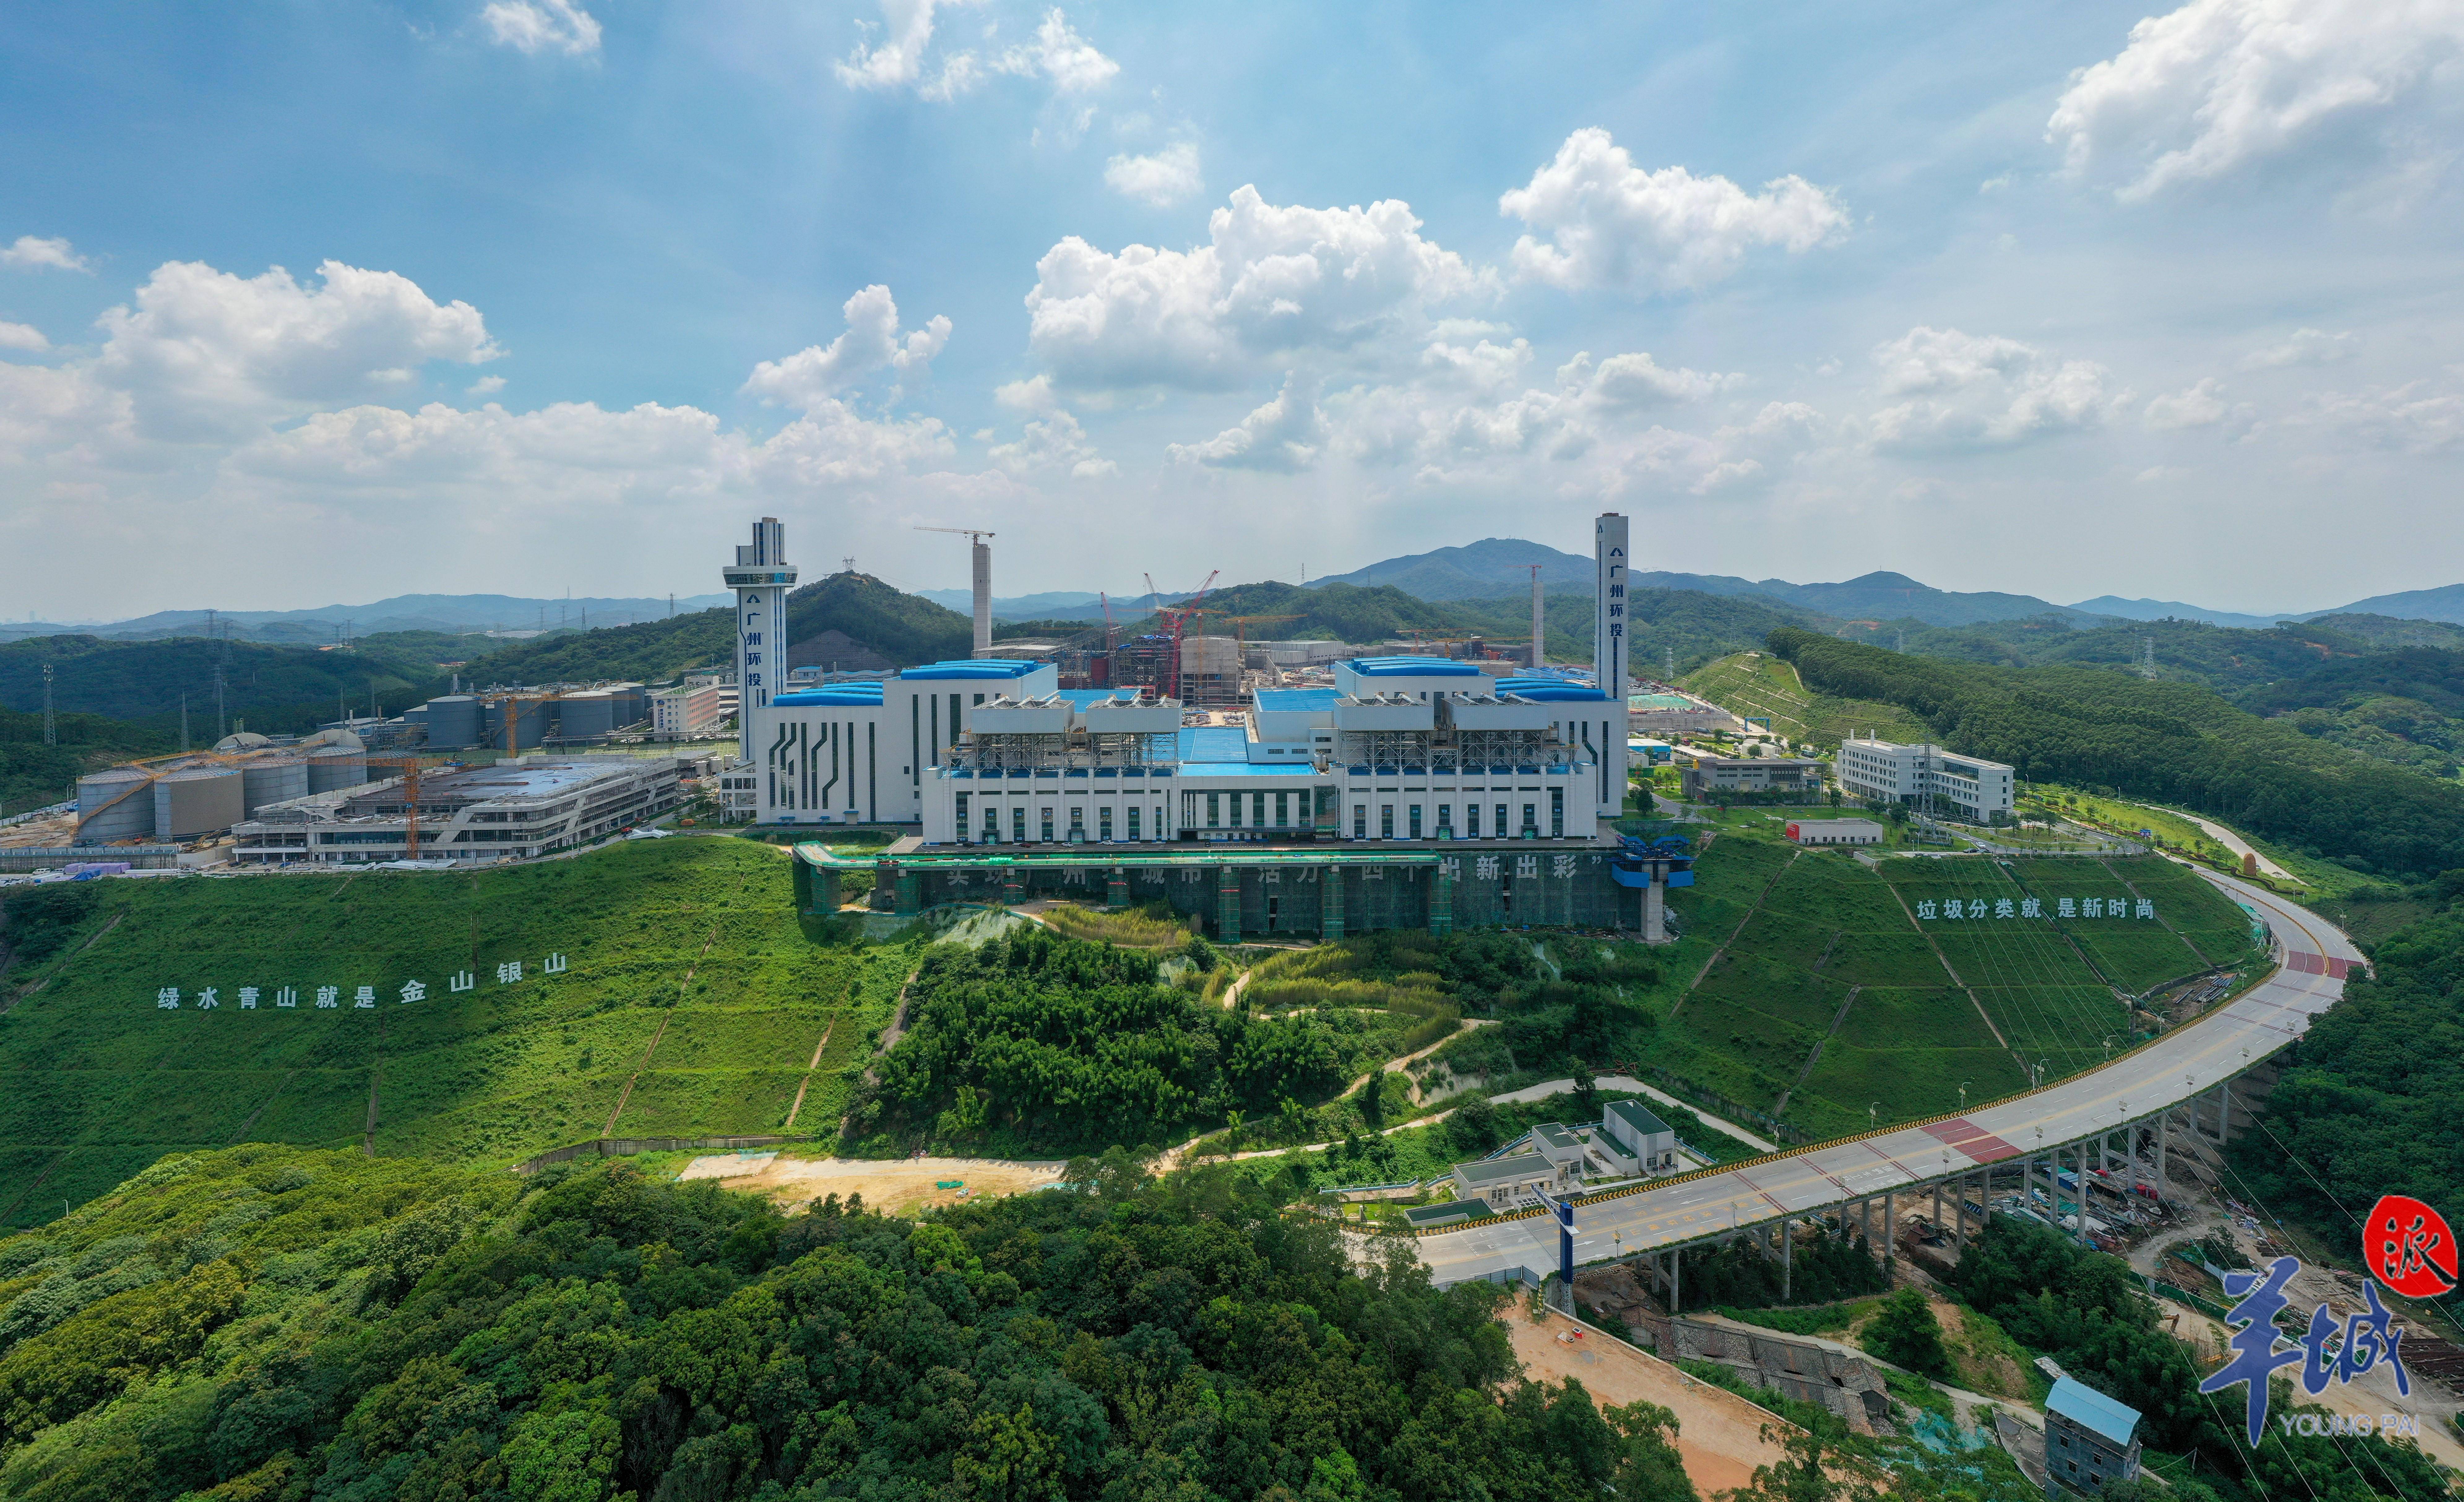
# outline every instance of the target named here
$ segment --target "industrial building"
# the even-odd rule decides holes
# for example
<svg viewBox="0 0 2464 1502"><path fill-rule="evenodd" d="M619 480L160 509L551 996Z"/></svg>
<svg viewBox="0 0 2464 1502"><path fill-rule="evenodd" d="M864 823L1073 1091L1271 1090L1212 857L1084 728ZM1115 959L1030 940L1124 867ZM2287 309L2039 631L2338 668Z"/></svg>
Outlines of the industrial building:
<svg viewBox="0 0 2464 1502"><path fill-rule="evenodd" d="M736 681L739 693L739 755L748 762L755 758L754 715L768 706L789 668L786 599L797 579L798 570L784 561L783 528L776 518L764 517L754 525L751 545L737 547L735 565L722 570L725 586L735 592Z"/></svg>
<svg viewBox="0 0 2464 1502"><path fill-rule="evenodd" d="M1930 799L1937 813L1964 821L1984 824L2007 823L2014 810L2015 770L2009 765L1952 754L1931 744L1908 745L1858 737L1843 740L1835 762L1835 775L1845 795L1868 803L1922 806Z"/></svg>
<svg viewBox="0 0 2464 1502"><path fill-rule="evenodd" d="M105 769L77 779L77 846L178 843L222 833L267 805L365 783L368 752L355 733L328 729L300 741L278 743L263 735L244 733L225 738L213 751Z"/></svg>
<svg viewBox="0 0 2464 1502"><path fill-rule="evenodd" d="M1745 729L1744 723L1731 712L1676 689L1656 689L1627 695L1629 730L1635 734L1665 740L1682 733L1705 733Z"/></svg>
<svg viewBox="0 0 2464 1502"><path fill-rule="evenodd" d="M1704 800L1724 793L1764 794L1776 792L1809 800L1821 795L1824 764L1819 759L1792 757L1720 757L1697 755L1683 766L1681 776L1682 795L1688 801Z"/></svg>
<svg viewBox="0 0 2464 1502"><path fill-rule="evenodd" d="M622 757L531 758L443 772L420 778L416 801L419 859L454 860L528 859L583 844L671 811L682 801L678 764L671 758ZM232 824L234 860L243 864L359 863L398 860L411 857L412 806L404 778L339 788L260 807Z"/></svg>
<svg viewBox="0 0 2464 1502"><path fill-rule="evenodd" d="M1884 837L1883 826L1872 820L1860 818L1790 821L1785 827L1786 838L1798 844L1808 846L1868 846L1880 844Z"/></svg>

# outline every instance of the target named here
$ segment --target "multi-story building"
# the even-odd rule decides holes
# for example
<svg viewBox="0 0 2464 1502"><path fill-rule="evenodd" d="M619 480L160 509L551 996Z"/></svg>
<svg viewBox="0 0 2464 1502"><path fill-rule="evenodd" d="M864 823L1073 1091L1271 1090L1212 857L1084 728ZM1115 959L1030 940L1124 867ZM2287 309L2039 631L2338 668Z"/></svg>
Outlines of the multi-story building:
<svg viewBox="0 0 2464 1502"><path fill-rule="evenodd" d="M692 738L711 733L726 721L724 690L715 680L699 684L654 691L648 695L653 733L668 737Z"/></svg>
<svg viewBox="0 0 2464 1502"><path fill-rule="evenodd" d="M422 777L417 795L418 857L423 860L529 859L583 844L670 811L681 801L678 766L671 758L579 757L525 760L448 772ZM233 860L242 863L363 863L408 858L410 803L402 778L341 788L259 808L233 827Z"/></svg>
<svg viewBox="0 0 2464 1502"><path fill-rule="evenodd" d="M2140 1412L2065 1375L2057 1381L2047 1400L2045 1424L2046 1496L2052 1500L2067 1492L2095 1496L2109 1483L2135 1479L2141 1470L2142 1446L2134 1437Z"/></svg>
<svg viewBox="0 0 2464 1502"><path fill-rule="evenodd" d="M1844 739L1835 763L1835 776L1847 795L1869 803L1920 805L1930 793L1938 813L1962 821L1988 824L2008 820L2014 809L2015 772L2008 765L1949 753L1938 746L1899 744L1869 738Z"/></svg>

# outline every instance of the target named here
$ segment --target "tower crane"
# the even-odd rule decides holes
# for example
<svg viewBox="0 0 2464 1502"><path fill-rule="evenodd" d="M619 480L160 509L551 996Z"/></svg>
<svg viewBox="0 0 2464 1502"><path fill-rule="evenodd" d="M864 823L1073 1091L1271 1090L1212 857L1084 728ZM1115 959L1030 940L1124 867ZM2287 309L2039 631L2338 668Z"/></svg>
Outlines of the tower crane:
<svg viewBox="0 0 2464 1502"><path fill-rule="evenodd" d="M1164 622L1171 643L1166 690L1160 697L1178 697L1181 682L1181 642L1189 621L1206 613L1198 606L1220 576L1220 569L1211 571L1197 591L1179 605L1165 605L1150 573L1144 576L1156 617Z"/></svg>

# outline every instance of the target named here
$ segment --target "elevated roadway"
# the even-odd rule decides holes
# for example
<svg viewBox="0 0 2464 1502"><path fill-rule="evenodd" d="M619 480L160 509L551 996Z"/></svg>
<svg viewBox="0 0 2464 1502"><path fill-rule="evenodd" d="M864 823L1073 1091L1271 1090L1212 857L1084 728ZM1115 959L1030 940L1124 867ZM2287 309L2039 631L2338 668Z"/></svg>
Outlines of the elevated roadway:
<svg viewBox="0 0 2464 1502"><path fill-rule="evenodd" d="M1575 1264L1683 1250L1888 1195L1968 1180L2007 1160L2026 1160L2079 1148L2182 1107L2225 1109L2221 1086L2300 1037L2313 1018L2340 999L2346 972L2365 961L2343 933L2304 908L2250 884L2202 870L2198 873L2259 915L2272 933L2277 969L2241 996L2097 1069L1966 1114L1858 1137L1684 1177L1669 1183L1576 1201ZM1439 1285L1502 1276L1520 1267L1543 1274L1558 1266L1557 1230L1545 1211L1420 1235L1417 1247Z"/></svg>

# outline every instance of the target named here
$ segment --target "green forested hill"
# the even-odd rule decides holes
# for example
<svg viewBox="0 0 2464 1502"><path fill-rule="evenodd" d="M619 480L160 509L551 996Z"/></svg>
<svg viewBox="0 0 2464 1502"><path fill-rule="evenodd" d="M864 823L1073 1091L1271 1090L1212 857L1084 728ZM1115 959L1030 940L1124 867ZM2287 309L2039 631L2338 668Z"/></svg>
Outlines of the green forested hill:
<svg viewBox="0 0 2464 1502"><path fill-rule="evenodd" d="M76 778L99 766L128 758L176 751L176 730L167 733L93 714L71 713L55 715L56 744L44 744L41 715L0 707L0 813L17 813L65 799Z"/></svg>
<svg viewBox="0 0 2464 1502"><path fill-rule="evenodd" d="M80 886L92 906L63 957L0 972L0 1225L44 1222L170 1151L269 1140L497 1165L599 1135L775 1134L803 1088L803 1131L829 1134L846 1085L838 1073L888 1008L904 969L892 952L811 943L791 912L784 858L776 848L731 838L683 838L623 843L580 859L462 875L274 876ZM338 1008L315 1005L321 987L337 988ZM541 973L550 954L565 956L566 973ZM522 964L518 981L498 981L498 965ZM179 991L178 1010L157 1008L163 988ZM467 970L474 988L454 993L451 977ZM405 1003L402 988L416 981L428 994ZM375 992L369 1009L352 1005L361 986ZM256 1009L243 1008L242 987L257 989ZM293 990L297 1007L277 1007L281 988Z"/></svg>
<svg viewBox="0 0 2464 1502"><path fill-rule="evenodd" d="M212 742L215 722L214 683L217 663L222 663L228 716L262 732L297 731L334 718L345 703L353 714L367 714L372 698L391 713L418 702L411 689L434 675L433 659L363 644L334 650L186 638L153 641L118 641L86 636L58 636L0 643L0 706L38 715L42 702L42 667L55 667L55 702L59 710L102 715L177 736L181 697L187 694L192 735L201 745Z"/></svg>
<svg viewBox="0 0 2464 1502"><path fill-rule="evenodd" d="M1691 1502L1665 1409L1600 1409L1580 1386L1520 1382L1494 1289L1477 1282L1439 1295L1404 1257L1363 1270L1331 1221L1287 1219L1223 1169L1148 1186L1125 1164L1081 1166L1071 1191L972 1202L916 1224L830 1200L791 1216L752 1196L660 1182L625 1165L549 1169L531 1181L436 1165L258 1145L172 1157L64 1225L0 1242L0 1495L75 1502L342 1498L540 1502L1136 1497L1341 1499L1471 1496L1501 1502Z"/></svg>
<svg viewBox="0 0 2464 1502"><path fill-rule="evenodd" d="M1793 663L1809 687L1841 697L1881 700L1910 709L1955 750L2013 764L2024 777L2101 787L2209 814L2256 834L2365 868L2424 876L2464 865L2464 786L2435 781L2319 742L2282 719L2259 719L2197 686L2145 681L2123 673L2082 667L1997 668L1899 654L1793 629L1772 633L1771 649Z"/></svg>

